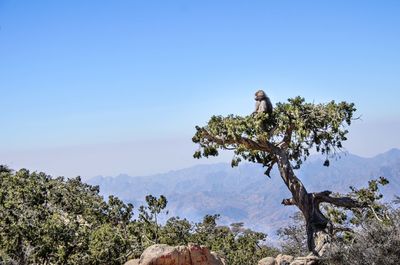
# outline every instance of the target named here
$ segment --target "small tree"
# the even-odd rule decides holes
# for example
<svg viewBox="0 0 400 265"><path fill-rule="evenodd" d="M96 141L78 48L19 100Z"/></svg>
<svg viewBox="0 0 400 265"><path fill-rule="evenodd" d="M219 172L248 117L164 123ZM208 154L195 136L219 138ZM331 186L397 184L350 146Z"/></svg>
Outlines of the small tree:
<svg viewBox="0 0 400 265"><path fill-rule="evenodd" d="M145 230L150 230L152 235L149 237L151 242L154 238L154 243L159 244L159 231L158 216L166 207L168 202L165 196L161 195L160 198L155 197L151 195L147 195L145 199L148 207L143 206L139 207L139 221L142 221L145 225ZM168 214L168 211L165 213Z"/></svg>
<svg viewBox="0 0 400 265"><path fill-rule="evenodd" d="M263 165L266 169L265 174L269 176L273 167L277 165L281 177L287 187L292 194L292 198L282 200L282 205L296 205L304 216L306 224L308 250L315 252L314 236L316 232L325 230L329 223L328 218L322 214L319 207L321 203L327 203L346 208L362 207L362 204L348 197L332 197L330 191L326 191L314 193L309 193L301 181L296 175L294 170L299 168L313 149L326 156L324 166L329 166L329 160L342 149L342 142L346 140L347 131L346 127L351 124L355 110L354 103L342 102L338 103L334 101L324 104L307 103L302 97L288 99L287 103L278 103L272 114L260 113L243 117L231 115L226 117L218 116L213 116L205 127L196 126L196 132L192 140L199 145L199 150L195 152L194 157L197 158L213 156L218 156L218 149L233 150L235 155L232 160L232 166L236 166L243 160Z"/></svg>

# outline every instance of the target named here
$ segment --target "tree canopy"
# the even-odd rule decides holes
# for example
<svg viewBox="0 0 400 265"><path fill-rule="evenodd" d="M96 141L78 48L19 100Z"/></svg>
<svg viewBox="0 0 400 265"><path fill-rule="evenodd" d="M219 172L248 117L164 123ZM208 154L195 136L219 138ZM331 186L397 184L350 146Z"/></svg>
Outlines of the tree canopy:
<svg viewBox="0 0 400 265"><path fill-rule="evenodd" d="M277 161L276 154L283 151L287 154L288 160L292 162L293 168L299 168L303 161L307 159L312 149L327 156L334 155L343 148L343 141L347 140L346 136L348 132L346 127L351 124L356 109L353 103L342 102L338 103L334 101L323 104L306 103L303 97L290 98L287 103L277 103L272 114L260 113L243 117L232 115L226 117L220 116L212 116L207 125L203 127L197 126L193 141L199 144L200 148L194 155L195 158L214 156L218 155L218 149L235 150L235 156L232 161L232 165L236 166L242 159L262 164L270 169ZM327 159L325 166L330 165ZM270 170L265 173L269 174Z"/></svg>

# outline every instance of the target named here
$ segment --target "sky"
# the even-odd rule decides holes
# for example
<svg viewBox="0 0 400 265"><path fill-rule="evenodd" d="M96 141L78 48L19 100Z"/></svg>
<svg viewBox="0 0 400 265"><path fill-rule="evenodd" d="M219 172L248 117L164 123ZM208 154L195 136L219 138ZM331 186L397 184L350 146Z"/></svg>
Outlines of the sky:
<svg viewBox="0 0 400 265"><path fill-rule="evenodd" d="M350 128L349 140L345 144L347 151L362 156L373 156L393 148L400 148L400 105L400 1L340 1L214 1L122 1L65 1L12 1L0 0L0 118L2 122L0 133L0 164L6 164L14 169L25 168L42 171L55 175L92 177L98 175L146 175L182 168L201 163L228 161L230 154L207 160L193 160L192 155L196 147L191 141L195 125L204 125L210 116L231 114L245 115L252 112L254 106L253 93L260 88L265 90L273 102L281 102L301 94L309 102L326 102L331 100L355 102L359 119Z"/></svg>

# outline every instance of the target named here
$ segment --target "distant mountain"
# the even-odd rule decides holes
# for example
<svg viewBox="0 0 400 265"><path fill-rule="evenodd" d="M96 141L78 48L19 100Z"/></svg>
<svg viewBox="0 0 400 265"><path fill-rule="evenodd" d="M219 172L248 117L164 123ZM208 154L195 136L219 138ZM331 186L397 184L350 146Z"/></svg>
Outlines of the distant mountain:
<svg viewBox="0 0 400 265"><path fill-rule="evenodd" d="M168 204L169 216L181 216L193 221L199 221L206 214L221 213L221 222L226 225L235 222L244 222L246 226L269 234L273 236L278 228L286 224L289 216L295 211L295 207L285 207L280 204L283 198L289 198L290 194L280 177L277 171L272 172L271 179L265 176L263 167L252 164L243 164L237 168L231 168L229 164L200 165L184 169L156 175L141 177L133 177L126 175L121 175L114 177L105 177L99 176L88 180L88 184L99 185L103 196L115 195L127 202L133 203L135 207L144 204L144 197L149 194L158 196L162 194L168 198ZM349 192L349 186L365 186L370 179L385 176L391 183L382 190L386 200L390 201L395 194L400 194L400 149L394 149L371 158L364 158L350 154L342 155L341 159L332 162L330 167L323 167L323 158L311 157L297 173L309 191L316 191L329 190L341 192Z"/></svg>

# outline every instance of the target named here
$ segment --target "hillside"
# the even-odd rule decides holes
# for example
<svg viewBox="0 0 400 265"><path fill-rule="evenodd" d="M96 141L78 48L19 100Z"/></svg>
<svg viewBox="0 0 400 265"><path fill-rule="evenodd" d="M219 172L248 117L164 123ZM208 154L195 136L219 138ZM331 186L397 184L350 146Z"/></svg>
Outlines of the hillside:
<svg viewBox="0 0 400 265"><path fill-rule="evenodd" d="M164 194L169 201L168 208L171 216L177 215L193 221L198 221L206 214L220 213L222 224L229 224L235 222L244 222L246 226L262 231L274 236L276 230L288 221L288 217L296 209L292 207L285 207L280 204L283 198L288 198L290 195L276 171L272 173L271 179L263 175L264 170L257 165L249 164L244 164L236 168L231 168L229 164L214 164L212 165L201 165L157 175L138 177L123 175L112 177L99 176L88 180L88 184L99 185L101 194L105 196L113 194L127 202L131 202L136 206L143 204L144 197L148 194L159 195ZM383 189L386 200L391 200L400 189L400 150L394 149L371 158L365 158L349 154L342 155L341 159L332 162L330 167L323 167L323 158L311 157L297 174L305 184L309 191L319 191L328 189L333 191L346 192L349 186L356 186L365 185L369 179L384 176L389 179L390 184Z"/></svg>

